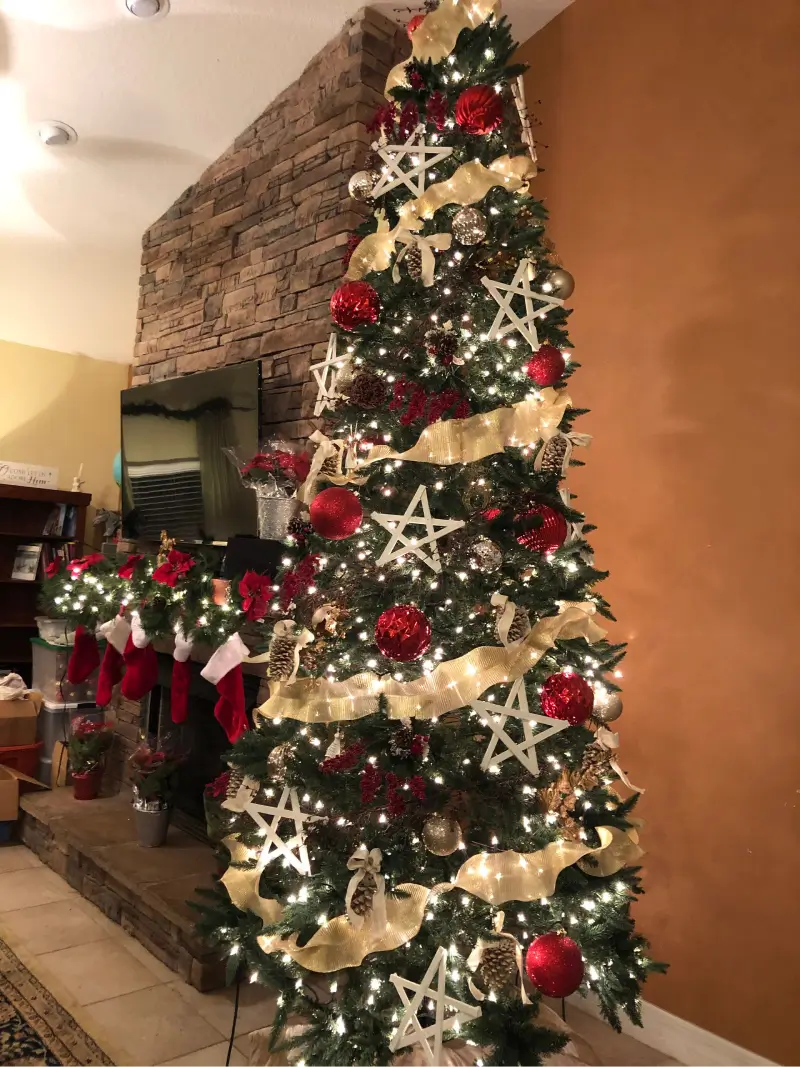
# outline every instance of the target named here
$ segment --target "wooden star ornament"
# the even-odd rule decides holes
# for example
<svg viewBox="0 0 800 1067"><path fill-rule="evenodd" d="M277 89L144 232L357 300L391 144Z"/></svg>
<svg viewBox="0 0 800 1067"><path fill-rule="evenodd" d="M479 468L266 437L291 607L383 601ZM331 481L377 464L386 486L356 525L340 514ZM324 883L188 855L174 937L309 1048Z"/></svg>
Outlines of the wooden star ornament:
<svg viewBox="0 0 800 1067"><path fill-rule="evenodd" d="M564 306L564 301L550 294L534 291L531 286L534 275L534 267L530 260L524 258L519 263L511 284L499 282L486 276L482 277L482 283L500 307L488 334L489 340L497 340L512 332L520 332L534 352L538 351L540 347L536 326L536 318L542 319L552 308ZM522 298L525 308L523 315L514 310L514 298Z"/></svg>
<svg viewBox="0 0 800 1067"><path fill-rule="evenodd" d="M308 853L304 842L305 838L304 824L311 821L316 821L318 817L301 811L297 790L285 786L277 805L262 804L251 802L245 806L244 811L248 813L260 828L261 835L266 839L257 863L257 870L262 870L277 857L282 857L301 874L309 875L311 871ZM283 820L293 822L295 830L294 835L285 841L280 837L279 826ZM263 816L272 816L271 821L267 821Z"/></svg>
<svg viewBox="0 0 800 1067"><path fill-rule="evenodd" d="M377 141L372 146L384 162L381 177L372 190L371 197L375 199L403 184L418 198L425 192L426 170L452 155L452 147L426 145L424 138L424 127L420 125L416 127L403 145L390 145L382 146ZM399 165L407 159L412 166L404 172Z"/></svg>
<svg viewBox="0 0 800 1067"><path fill-rule="evenodd" d="M488 701L474 701L471 705L483 722L492 731L493 735L480 764L483 770L490 770L513 756L534 776L538 775L539 767L535 746L571 725L567 721L555 719L529 712L527 694L523 677L514 682L503 707ZM523 738L521 742L517 742L506 733L505 726L509 717L522 722ZM533 723L544 725L546 729L534 732ZM497 752L498 744L503 744L505 750Z"/></svg>
<svg viewBox="0 0 800 1067"><path fill-rule="evenodd" d="M318 391L314 409L314 416L318 418L327 408L332 408L341 397L337 384L343 372L350 364L350 356L337 356L337 333L330 334L325 360L317 364L312 364L310 368L317 382Z"/></svg>
<svg viewBox="0 0 800 1067"><path fill-rule="evenodd" d="M389 542L376 562L378 566L391 562L404 555L412 554L438 574L442 571L437 544L438 539L465 525L463 520L440 519L432 518L427 493L427 487L420 484L403 515L388 514L373 512L372 518L392 534ZM420 537L406 535L405 531L408 524L425 527L425 535ZM413 513L421 506L422 514L418 516ZM423 550L425 546L429 546L427 551Z"/></svg>
<svg viewBox="0 0 800 1067"><path fill-rule="evenodd" d="M394 986L403 1004L405 1010L397 1028L390 1041L389 1047L393 1051L412 1045L418 1045L426 1063L432 1067L443 1063L442 1055L443 1035L446 1030L459 1029L462 1023L470 1022L481 1016L481 1009L446 995L447 963L447 952L443 947L439 947L421 982L415 983L393 973L389 980ZM417 1013L425 1000L435 1012L433 1025L422 1025L417 1017ZM407 992L413 992L413 997L409 999Z"/></svg>

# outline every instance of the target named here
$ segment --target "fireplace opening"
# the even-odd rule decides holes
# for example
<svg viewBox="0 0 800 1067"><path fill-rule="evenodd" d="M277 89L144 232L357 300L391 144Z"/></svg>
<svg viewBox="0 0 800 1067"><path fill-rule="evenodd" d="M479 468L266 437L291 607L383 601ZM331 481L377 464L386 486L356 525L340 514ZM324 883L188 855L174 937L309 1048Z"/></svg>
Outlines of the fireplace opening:
<svg viewBox="0 0 800 1067"><path fill-rule="evenodd" d="M224 731L214 716L214 709L218 696L215 687L201 676L203 664L192 663L187 716L184 722L179 724L172 722L170 705L172 657L159 652L159 684L150 692L147 706L143 708L144 726L148 737L159 744L177 752L182 757L179 770L173 818L177 825L197 838L207 839L203 796L205 785L227 768L223 758L231 746ZM245 706L250 710L258 700L259 676L244 674Z"/></svg>

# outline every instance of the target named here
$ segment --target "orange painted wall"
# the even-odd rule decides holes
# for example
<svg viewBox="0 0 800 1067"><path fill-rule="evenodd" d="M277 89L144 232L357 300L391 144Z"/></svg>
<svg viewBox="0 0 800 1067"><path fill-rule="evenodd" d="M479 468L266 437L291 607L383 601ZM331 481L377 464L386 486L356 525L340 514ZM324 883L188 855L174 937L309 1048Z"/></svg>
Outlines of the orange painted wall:
<svg viewBox="0 0 800 1067"><path fill-rule="evenodd" d="M571 334L583 367L571 391L576 403L594 410L578 427L596 435L584 468L570 477L571 485L598 531L593 538L599 564L612 570L606 589L620 622L614 633L630 641L621 732L625 766L647 790L640 811L645 818L647 896L638 907L638 920L671 972L650 982L645 997L663 1008L782 1064L800 1063L800 1022L796 1009L799 947L797 802L800 796L800 564L800 462L800 2L787 0L578 0L524 46L529 104L543 122L538 132L545 171L535 182L553 216L550 230L562 259L577 278Z"/></svg>

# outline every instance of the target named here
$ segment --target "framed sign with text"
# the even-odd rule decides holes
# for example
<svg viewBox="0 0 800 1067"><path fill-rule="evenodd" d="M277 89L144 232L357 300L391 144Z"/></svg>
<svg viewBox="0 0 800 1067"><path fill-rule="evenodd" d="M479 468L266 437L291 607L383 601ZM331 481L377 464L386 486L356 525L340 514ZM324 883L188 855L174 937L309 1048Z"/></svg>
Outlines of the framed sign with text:
<svg viewBox="0 0 800 1067"><path fill-rule="evenodd" d="M59 468L52 468L23 463L0 460L0 483L18 485L39 488L46 488L53 489L57 488Z"/></svg>

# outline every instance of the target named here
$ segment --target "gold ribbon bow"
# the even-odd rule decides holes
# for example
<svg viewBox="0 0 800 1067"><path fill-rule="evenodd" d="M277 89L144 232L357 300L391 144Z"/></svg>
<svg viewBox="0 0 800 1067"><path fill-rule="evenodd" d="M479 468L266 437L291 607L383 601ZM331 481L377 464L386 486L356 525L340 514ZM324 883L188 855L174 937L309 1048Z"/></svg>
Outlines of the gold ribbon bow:
<svg viewBox="0 0 800 1067"><path fill-rule="evenodd" d="M385 889L385 879L380 873L382 854L380 848L369 849L362 843L347 861L347 868L355 872L348 885L345 896L346 913L351 926L358 930L364 926L366 922L374 934L383 933L387 923ZM376 885L376 890L373 898L371 911L368 917L356 913L352 907L352 897L366 875L371 875Z"/></svg>
<svg viewBox="0 0 800 1067"><path fill-rule="evenodd" d="M450 248L452 241L452 235L448 233L439 233L425 237L402 228L398 228L394 233L394 240L403 245L395 260L392 277L395 284L400 281L400 274L399 265L414 245L418 248L421 256L421 279L425 287L431 287L434 283L434 275L436 263L433 251L444 251Z"/></svg>

